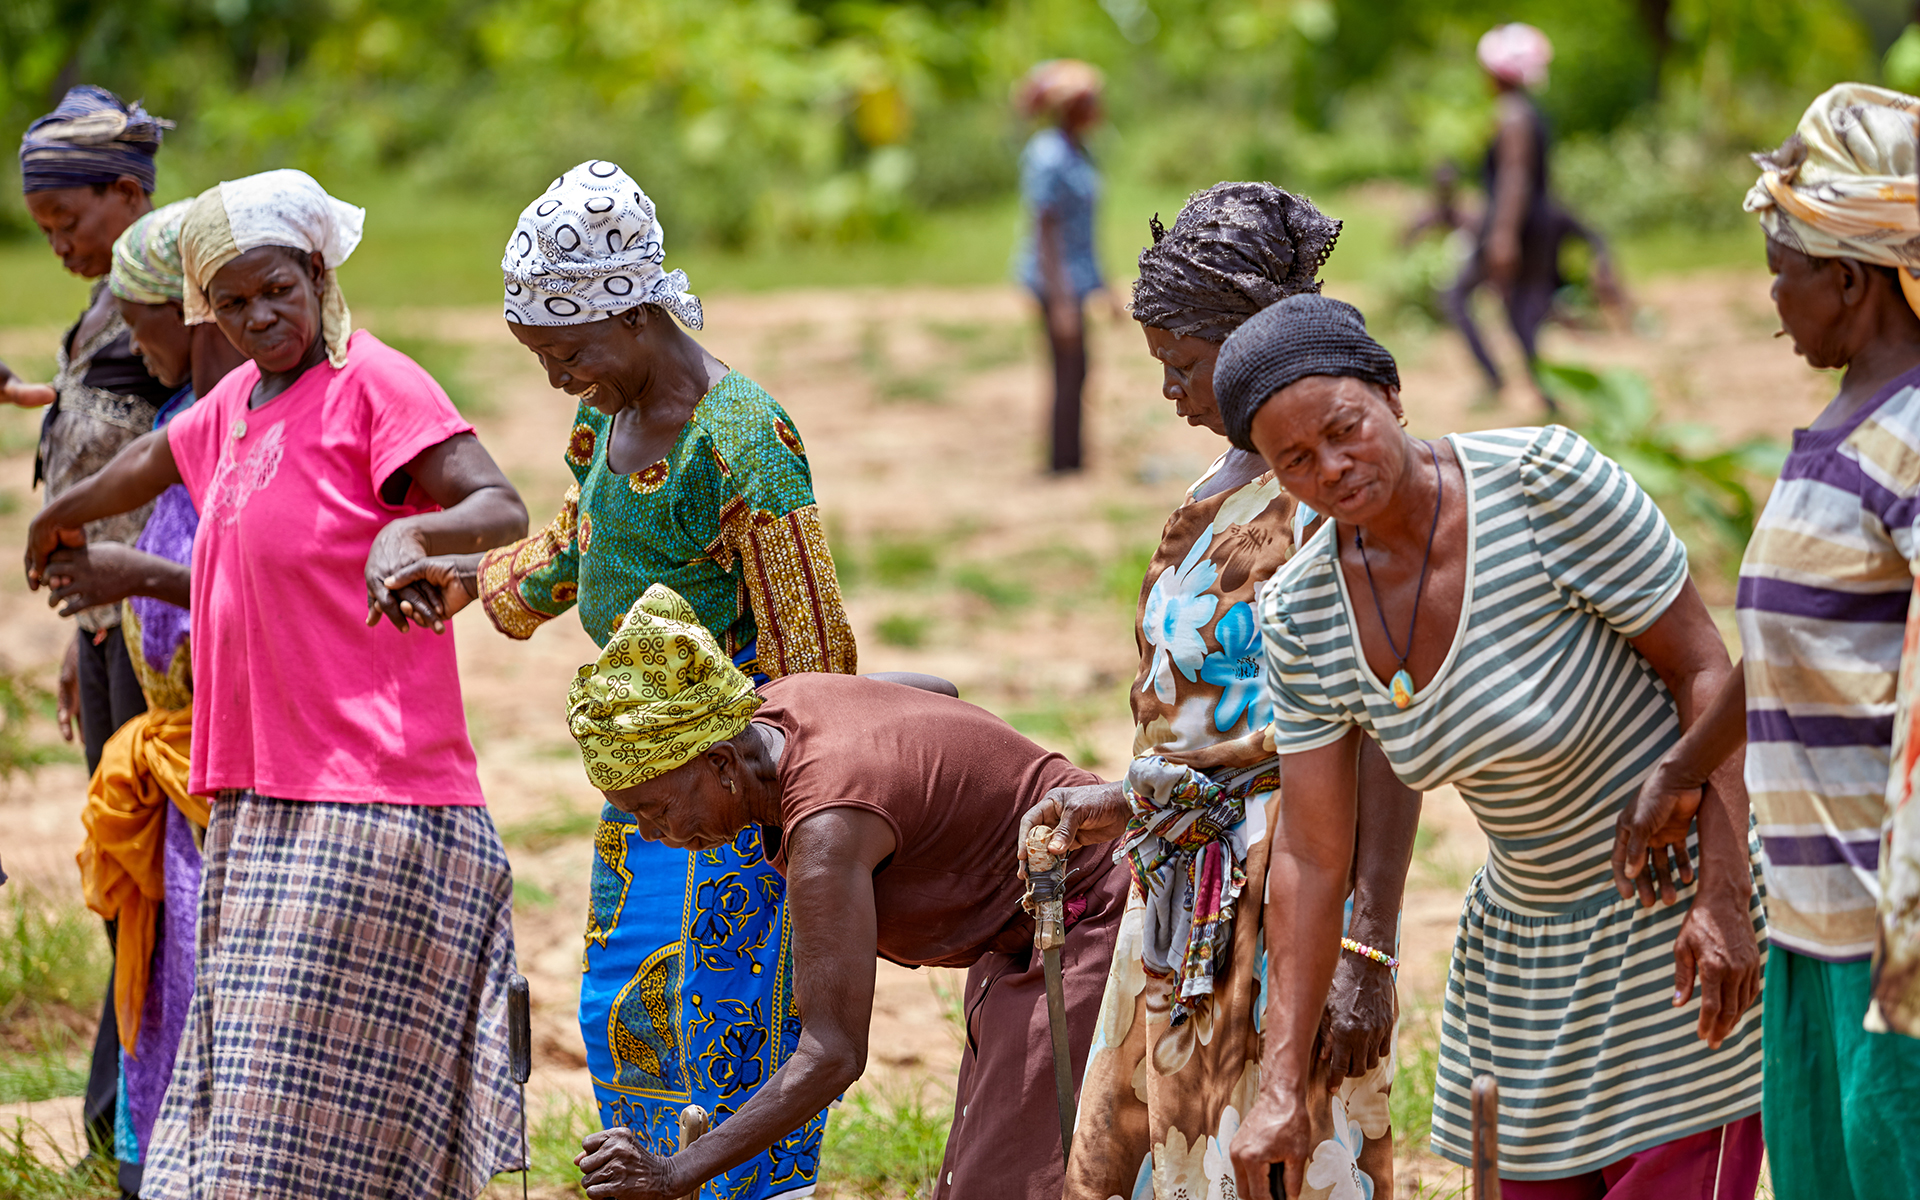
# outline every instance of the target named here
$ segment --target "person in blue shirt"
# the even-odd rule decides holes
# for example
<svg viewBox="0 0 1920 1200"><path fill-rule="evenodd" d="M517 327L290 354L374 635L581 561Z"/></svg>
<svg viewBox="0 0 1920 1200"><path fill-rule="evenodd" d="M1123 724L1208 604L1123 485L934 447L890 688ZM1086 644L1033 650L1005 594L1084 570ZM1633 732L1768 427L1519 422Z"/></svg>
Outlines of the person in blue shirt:
<svg viewBox="0 0 1920 1200"><path fill-rule="evenodd" d="M1058 474L1082 468L1082 394L1086 375L1085 300L1090 293L1105 289L1094 251L1093 221L1100 188L1100 175L1086 152L1085 137L1102 120L1102 77L1097 68L1078 60L1055 59L1033 66L1016 91L1016 103L1023 115L1041 123L1021 155L1021 191L1029 222L1018 253L1017 274L1040 302L1054 365L1054 398L1051 420L1050 470Z"/></svg>

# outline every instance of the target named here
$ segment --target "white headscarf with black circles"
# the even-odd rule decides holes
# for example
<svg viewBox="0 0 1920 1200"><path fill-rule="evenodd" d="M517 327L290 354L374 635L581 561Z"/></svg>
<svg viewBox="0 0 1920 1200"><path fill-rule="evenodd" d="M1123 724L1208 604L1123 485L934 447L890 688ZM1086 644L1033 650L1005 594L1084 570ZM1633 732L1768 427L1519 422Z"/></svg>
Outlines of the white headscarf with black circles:
<svg viewBox="0 0 1920 1200"><path fill-rule="evenodd" d="M664 271L664 236L654 205L634 179L614 163L594 159L567 171L522 212L501 260L505 286L504 316L511 323L552 326L589 323L643 304L659 305L691 329L701 329L704 319L699 299L689 291L685 271Z"/></svg>

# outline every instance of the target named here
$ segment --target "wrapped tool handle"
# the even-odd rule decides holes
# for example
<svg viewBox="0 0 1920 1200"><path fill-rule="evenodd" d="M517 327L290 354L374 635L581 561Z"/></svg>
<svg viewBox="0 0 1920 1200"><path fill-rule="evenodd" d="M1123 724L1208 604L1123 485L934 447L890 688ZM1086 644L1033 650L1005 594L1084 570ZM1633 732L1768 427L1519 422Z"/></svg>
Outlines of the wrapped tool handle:
<svg viewBox="0 0 1920 1200"><path fill-rule="evenodd" d="M1028 870L1027 893L1022 906L1036 919L1034 947L1037 951L1064 946L1064 884L1063 861L1045 849L1053 833L1052 827L1037 824L1029 829L1024 849Z"/></svg>

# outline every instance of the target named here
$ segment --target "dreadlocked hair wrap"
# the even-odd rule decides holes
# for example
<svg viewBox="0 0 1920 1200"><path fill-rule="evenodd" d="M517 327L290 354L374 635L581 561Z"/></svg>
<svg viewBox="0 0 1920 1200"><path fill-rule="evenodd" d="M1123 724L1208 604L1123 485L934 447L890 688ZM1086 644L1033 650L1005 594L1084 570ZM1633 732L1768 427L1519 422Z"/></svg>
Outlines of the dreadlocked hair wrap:
<svg viewBox="0 0 1920 1200"><path fill-rule="evenodd" d="M1139 276L1133 286L1132 315L1142 324L1219 343L1254 314L1288 296L1321 291L1318 274L1334 248L1343 224L1323 214L1308 200L1265 182L1222 182L1191 196L1169 231L1155 215L1150 224L1154 242L1139 254Z"/></svg>

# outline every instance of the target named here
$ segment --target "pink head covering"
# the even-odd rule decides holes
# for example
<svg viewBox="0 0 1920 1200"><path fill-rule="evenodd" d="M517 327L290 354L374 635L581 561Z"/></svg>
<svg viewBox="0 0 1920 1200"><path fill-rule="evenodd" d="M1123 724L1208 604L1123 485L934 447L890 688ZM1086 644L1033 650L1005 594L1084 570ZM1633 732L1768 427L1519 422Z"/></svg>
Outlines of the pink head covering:
<svg viewBox="0 0 1920 1200"><path fill-rule="evenodd" d="M1553 53L1551 42L1538 28L1517 22L1496 26L1483 35L1478 44L1477 57L1481 66L1496 79L1511 86L1534 88L1545 82Z"/></svg>
<svg viewBox="0 0 1920 1200"><path fill-rule="evenodd" d="M1015 103L1022 114L1031 118L1059 116L1072 102L1084 96L1098 96L1103 89L1104 79L1099 69L1083 61L1071 59L1052 59L1036 64L1015 88Z"/></svg>

